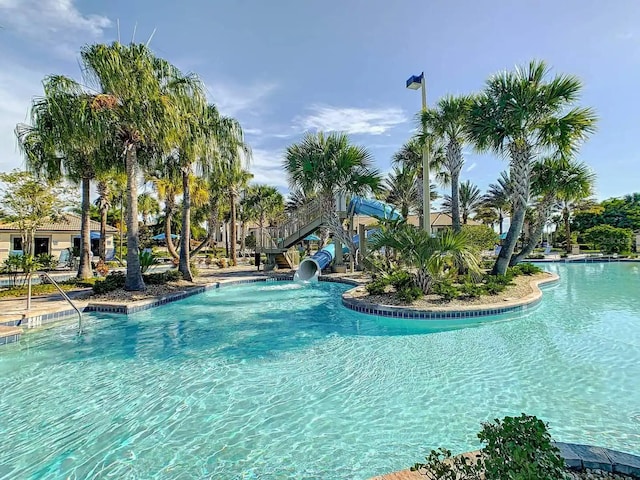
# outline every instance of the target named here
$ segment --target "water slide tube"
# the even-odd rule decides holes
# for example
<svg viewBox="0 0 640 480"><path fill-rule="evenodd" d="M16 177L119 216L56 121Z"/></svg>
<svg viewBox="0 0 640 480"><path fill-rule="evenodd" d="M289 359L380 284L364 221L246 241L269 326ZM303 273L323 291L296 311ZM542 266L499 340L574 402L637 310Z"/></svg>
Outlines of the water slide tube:
<svg viewBox="0 0 640 480"><path fill-rule="evenodd" d="M335 254L335 244L329 244L312 256L303 260L294 275L294 281L309 281L316 280L322 270L328 266L333 261ZM360 214L385 219L397 219L402 217L392 205L376 200L372 200L359 197L353 197L350 202L348 207L348 211L354 214ZM358 243L359 239L358 235L353 237L354 243ZM342 250L348 252L348 248Z"/></svg>

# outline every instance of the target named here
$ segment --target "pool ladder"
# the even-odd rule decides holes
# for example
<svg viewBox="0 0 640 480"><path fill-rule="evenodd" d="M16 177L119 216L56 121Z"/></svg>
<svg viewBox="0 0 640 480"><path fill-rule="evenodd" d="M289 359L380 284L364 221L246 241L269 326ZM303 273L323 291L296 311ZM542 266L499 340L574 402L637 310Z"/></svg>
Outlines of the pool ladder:
<svg viewBox="0 0 640 480"><path fill-rule="evenodd" d="M78 316L78 335L82 335L83 331L82 329L83 321L83 317L81 312L78 308L66 293L62 289L59 285L47 272L42 271L38 272L45 277L49 281L54 285L61 295L73 308L76 312Z"/></svg>

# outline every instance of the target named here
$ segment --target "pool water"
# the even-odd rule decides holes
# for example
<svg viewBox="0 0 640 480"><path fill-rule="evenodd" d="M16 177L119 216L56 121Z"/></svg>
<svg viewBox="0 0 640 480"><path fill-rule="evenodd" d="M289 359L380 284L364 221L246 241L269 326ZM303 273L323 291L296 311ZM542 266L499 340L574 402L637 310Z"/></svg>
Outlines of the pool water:
<svg viewBox="0 0 640 480"><path fill-rule="evenodd" d="M70 478L213 479L363 479L419 462L432 447L445 446L456 452L477 448L480 422L525 411L549 421L555 440L596 444L640 455L640 264L548 265L563 278L560 283L546 288L542 304L528 314L494 317L466 328L451 329L421 321L382 319L353 312L341 306L340 293L349 287L334 283L305 287L290 283L275 282L227 287L132 316L88 316L85 336L75 337L72 323L24 336L20 344L0 350L0 479Z"/></svg>

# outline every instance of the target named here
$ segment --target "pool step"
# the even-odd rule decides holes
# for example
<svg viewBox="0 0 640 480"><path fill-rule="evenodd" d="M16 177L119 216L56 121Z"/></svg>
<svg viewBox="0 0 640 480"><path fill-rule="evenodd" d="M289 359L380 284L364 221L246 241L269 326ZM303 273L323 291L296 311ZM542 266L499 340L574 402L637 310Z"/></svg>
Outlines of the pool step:
<svg viewBox="0 0 640 480"><path fill-rule="evenodd" d="M0 326L0 346L3 345L19 341L20 338L23 332L22 328L17 327L13 326Z"/></svg>

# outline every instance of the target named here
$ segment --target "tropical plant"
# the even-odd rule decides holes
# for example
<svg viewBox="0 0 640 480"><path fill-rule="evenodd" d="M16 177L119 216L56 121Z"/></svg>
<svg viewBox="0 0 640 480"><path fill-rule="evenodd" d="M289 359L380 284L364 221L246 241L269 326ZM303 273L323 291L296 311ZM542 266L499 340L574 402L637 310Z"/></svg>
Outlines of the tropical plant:
<svg viewBox="0 0 640 480"><path fill-rule="evenodd" d="M140 161L150 160L153 156L142 154L145 146L152 146L159 151L168 151L176 146L184 130L184 105L190 92L198 90L199 84L196 79L182 75L173 65L155 56L146 45L114 42L110 45L96 44L84 47L81 51L82 65L87 79L98 92L93 101L93 109L110 111L113 119L114 132L122 146L127 182L126 200L127 214L127 261L126 290L143 290L145 286L140 269L138 254L139 250L137 193L139 177Z"/></svg>
<svg viewBox="0 0 640 480"><path fill-rule="evenodd" d="M81 236L78 278L90 278L92 274L90 262L90 184L98 172L106 168L108 157L113 151L111 147L112 141L108 131L109 124L104 113L94 107L94 95L87 94L78 82L63 76L49 76L44 81L44 96L33 101L31 108L31 125L19 124L16 129L20 147L25 154L28 169L55 182L64 177L68 180L81 183Z"/></svg>
<svg viewBox="0 0 640 480"><path fill-rule="evenodd" d="M355 255L355 246L349 233L345 231L336 214L335 194L361 195L377 191L380 183L380 175L373 165L371 155L365 148L351 144L348 137L342 133L331 133L326 135L321 132L314 134L307 134L300 143L290 145L285 152L284 168L287 173L290 186L318 196L321 200L324 214L328 218L329 228L341 243L349 246L352 255Z"/></svg>
<svg viewBox="0 0 640 480"><path fill-rule="evenodd" d="M284 211L284 199L281 193L274 187L267 185L252 185L247 191L245 200L247 207L251 210L259 225L259 235L258 246L263 247L264 232L264 228L269 219Z"/></svg>
<svg viewBox="0 0 640 480"><path fill-rule="evenodd" d="M468 180L461 183L459 187L459 204L458 211L462 217L462 224L466 225L470 216L474 214L481 204L482 200L481 193L478 187L469 181ZM448 194L443 197L442 207L444 211L451 214L453 223L455 221L455 214L453 213L454 203L452 199ZM460 220L458 217L458 224Z"/></svg>
<svg viewBox="0 0 640 480"><path fill-rule="evenodd" d="M445 145L445 155L441 165L447 174L451 188L451 193L449 197L452 217L452 227L455 232L461 231L460 218L461 218L459 205L460 201L458 189L461 170L464 163L463 152L463 147L466 141L466 129L471 102L471 98L467 96L447 96L440 99L435 108L423 111L421 118L423 129L440 138Z"/></svg>
<svg viewBox="0 0 640 480"><path fill-rule="evenodd" d="M584 239L596 248L602 249L606 253L625 253L630 251L633 239L633 233L630 229L619 228L608 225L598 225L587 230L584 234Z"/></svg>
<svg viewBox="0 0 640 480"><path fill-rule="evenodd" d="M113 168L109 170L104 169L97 173L96 178L97 182L96 187L98 196L94 203L98 208L100 215L100 229L99 256L102 261L106 261L106 229L108 221L108 214L110 209L114 204L116 199L120 200L120 193L125 191L126 176Z"/></svg>
<svg viewBox="0 0 640 480"><path fill-rule="evenodd" d="M405 164L400 167L396 166L386 179L383 188L383 197L385 201L390 203L395 206L403 217L407 218L410 212L419 210L421 208L420 197L418 190L419 185L416 171L408 168Z"/></svg>
<svg viewBox="0 0 640 480"><path fill-rule="evenodd" d="M568 161L560 159L546 158L532 167L532 182L531 187L533 195L537 197L535 219L530 227L529 238L519 253L513 255L510 262L511 266L515 265L523 260L533 252L554 209L559 202L562 209L562 214L565 221L565 226L569 231L570 209L573 204L569 200L579 201L591 195L593 191L595 176L591 170L584 164L574 160Z"/></svg>
<svg viewBox="0 0 640 480"><path fill-rule="evenodd" d="M138 201L139 209L142 219L144 226L148 226L150 218L159 214L160 210L160 206L158 200L154 196L147 192L144 192L138 196Z"/></svg>
<svg viewBox="0 0 640 480"><path fill-rule="evenodd" d="M499 234L503 235L503 230L504 214L511 209L511 200L513 191L508 172L502 171L496 183L489 185L487 192L482 198L480 208L486 208L494 211L496 216L499 227Z"/></svg>
<svg viewBox="0 0 640 480"><path fill-rule="evenodd" d="M415 283L425 294L429 293L434 281L443 278L446 274L456 272L461 269L468 271L473 275L477 275L480 271L477 253L471 246L467 237L464 233L457 233L450 230L446 230L433 237L423 230L417 229L407 224L399 224L397 228L380 231L373 235L370 241L372 250L386 248L393 249L398 255L399 259L410 268L415 269Z"/></svg>
<svg viewBox="0 0 640 480"><path fill-rule="evenodd" d="M466 234L471 245L478 250L492 250L495 244L499 242L499 235L491 227L484 225L462 225L462 231Z"/></svg>
<svg viewBox="0 0 640 480"><path fill-rule="evenodd" d="M549 78L549 70L544 62L532 61L526 68L519 68L514 72L503 72L490 78L481 94L474 99L471 109L468 133L478 149L482 151L492 150L509 158L510 166L510 177L514 191L512 198L513 213L508 234L493 269L493 273L504 274L510 262L515 246L523 227L530 194L531 167L540 152L551 152L564 158L576 152L578 147L594 130L596 119L594 112L588 108L572 107L577 100L582 87L580 80L573 76L563 75Z"/></svg>

